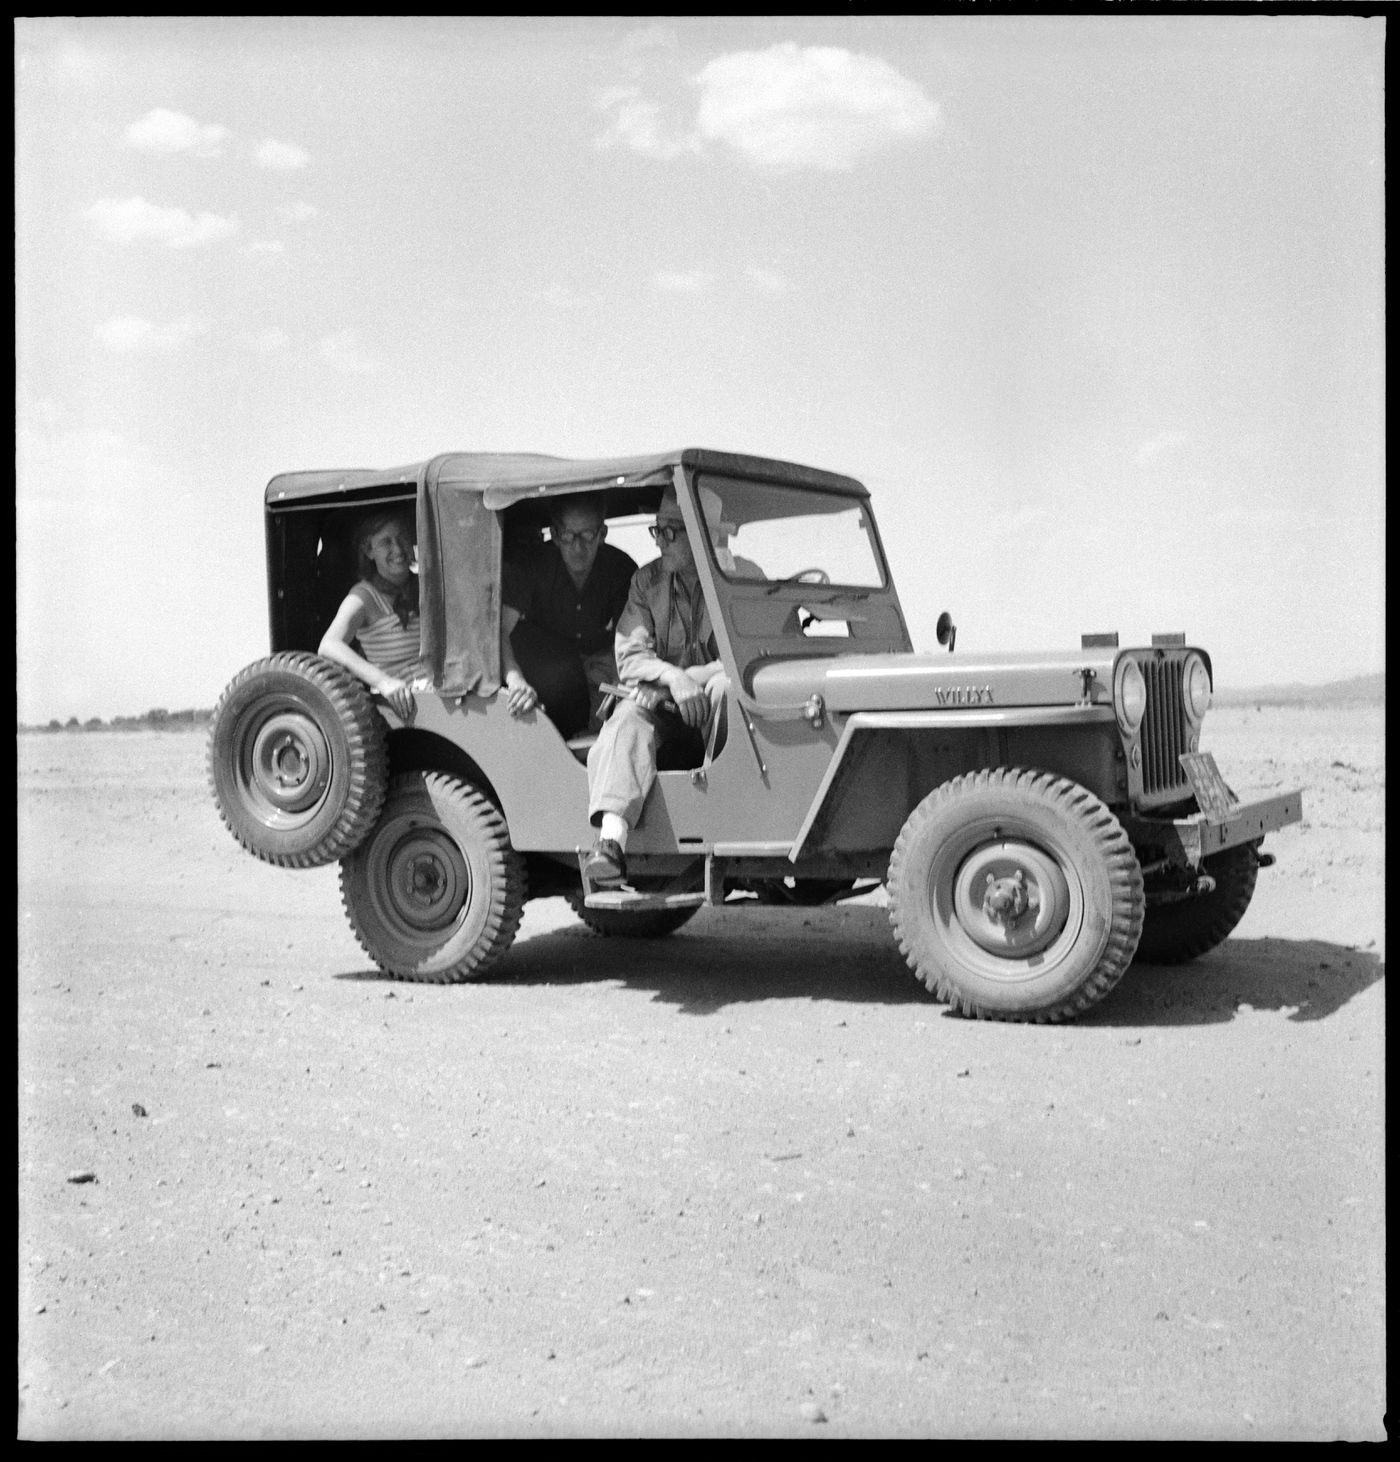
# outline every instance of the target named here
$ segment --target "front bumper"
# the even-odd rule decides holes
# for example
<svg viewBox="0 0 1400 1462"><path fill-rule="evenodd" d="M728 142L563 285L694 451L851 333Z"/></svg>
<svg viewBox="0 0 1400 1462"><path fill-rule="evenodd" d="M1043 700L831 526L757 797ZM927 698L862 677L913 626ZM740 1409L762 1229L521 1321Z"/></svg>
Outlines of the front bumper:
<svg viewBox="0 0 1400 1462"><path fill-rule="evenodd" d="M1247 803L1235 802L1229 808L1212 812L1201 811L1184 818L1168 819L1127 817L1123 824L1141 857L1148 850L1171 865L1199 869L1206 858L1243 844L1257 841L1267 833L1302 820L1302 790L1295 790Z"/></svg>

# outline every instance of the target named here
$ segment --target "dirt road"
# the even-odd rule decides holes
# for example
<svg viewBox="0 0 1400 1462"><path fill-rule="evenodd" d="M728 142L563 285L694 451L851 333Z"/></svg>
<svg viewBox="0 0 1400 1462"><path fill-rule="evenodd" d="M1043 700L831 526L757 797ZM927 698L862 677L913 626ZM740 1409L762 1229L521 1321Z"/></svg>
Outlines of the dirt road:
<svg viewBox="0 0 1400 1462"><path fill-rule="evenodd" d="M19 740L19 1436L37 1438L683 1435L1377 1438L1385 1436L1383 712L1364 710L1214 711L1206 739L1239 790L1304 785L1306 824L1270 839L1278 859L1234 939L1185 970L1135 967L1110 999L1072 1026L1026 1027L957 1020L927 998L897 956L880 896L834 909L705 911L670 940L625 945L592 937L557 899L535 903L498 978L446 989L389 982L368 967L341 914L335 869L293 875L255 863L222 830L204 787L202 737L186 734L22 735Z"/></svg>

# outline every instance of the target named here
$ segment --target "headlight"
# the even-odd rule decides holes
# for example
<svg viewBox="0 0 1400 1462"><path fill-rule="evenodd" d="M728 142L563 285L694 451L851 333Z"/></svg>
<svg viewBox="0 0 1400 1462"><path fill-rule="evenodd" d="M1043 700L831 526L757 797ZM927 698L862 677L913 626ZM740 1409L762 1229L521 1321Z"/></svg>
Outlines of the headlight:
<svg viewBox="0 0 1400 1462"><path fill-rule="evenodd" d="M1147 700L1147 689L1141 670L1135 661L1126 657L1120 663L1115 674L1114 705L1120 726L1127 735L1136 735L1145 715Z"/></svg>
<svg viewBox="0 0 1400 1462"><path fill-rule="evenodd" d="M1184 664L1182 680L1184 704L1188 717L1197 724L1201 722L1210 706L1212 690L1210 674L1200 654L1192 653Z"/></svg>

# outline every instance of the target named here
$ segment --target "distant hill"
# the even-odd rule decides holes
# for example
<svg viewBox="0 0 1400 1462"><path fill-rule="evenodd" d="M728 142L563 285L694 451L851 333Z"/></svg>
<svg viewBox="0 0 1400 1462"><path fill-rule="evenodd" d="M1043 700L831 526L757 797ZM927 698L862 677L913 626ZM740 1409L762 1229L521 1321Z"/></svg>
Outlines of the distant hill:
<svg viewBox="0 0 1400 1462"><path fill-rule="evenodd" d="M16 730L22 733L61 733L154 730L179 731L204 730L212 718L212 709L189 709L172 712L162 709L154 709L141 715L133 716L117 716L106 722L96 716L82 722L75 716L62 723L55 719L44 725L18 725Z"/></svg>
<svg viewBox="0 0 1400 1462"><path fill-rule="evenodd" d="M1219 706L1267 705L1276 706L1299 705L1326 705L1333 706L1385 704L1385 672L1320 685L1292 684L1239 689L1228 687L1217 689L1212 701Z"/></svg>

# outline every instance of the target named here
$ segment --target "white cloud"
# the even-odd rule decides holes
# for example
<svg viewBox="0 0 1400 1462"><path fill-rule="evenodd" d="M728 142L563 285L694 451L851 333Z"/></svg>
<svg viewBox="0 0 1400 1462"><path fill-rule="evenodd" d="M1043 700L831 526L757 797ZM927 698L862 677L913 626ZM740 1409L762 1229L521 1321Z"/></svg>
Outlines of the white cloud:
<svg viewBox="0 0 1400 1462"><path fill-rule="evenodd" d="M700 96L693 126L666 123L660 105L635 85L614 86L596 94L595 106L611 118L596 142L598 148L622 147L664 162L688 154L702 154L714 144L730 148L757 168L844 171L879 149L935 131L940 111L919 86L882 59L832 47L802 47L787 41L767 50L725 53L710 61L692 81ZM635 33L643 43L632 51L646 49L647 31Z"/></svg>
<svg viewBox="0 0 1400 1462"><path fill-rule="evenodd" d="M1188 444L1189 438L1185 433L1168 429L1142 442L1136 450L1135 459L1139 466L1144 466L1164 452L1173 451Z"/></svg>
<svg viewBox="0 0 1400 1462"><path fill-rule="evenodd" d="M124 316L108 319L95 327L94 336L104 348L114 353L125 354L147 351L174 352L195 335L206 333L209 325L197 316L187 315L163 324L157 324L139 316Z"/></svg>
<svg viewBox="0 0 1400 1462"><path fill-rule="evenodd" d="M126 145L144 151L168 154L186 153L200 157L214 157L220 154L223 142L230 134L226 127L216 124L202 124L185 114L162 108L156 108L129 126L122 137Z"/></svg>
<svg viewBox="0 0 1400 1462"><path fill-rule="evenodd" d="M195 216L180 207L155 205L138 196L126 200L100 199L85 214L101 232L114 241L125 244L140 240L150 240L174 248L191 247L215 242L236 233L239 226L237 219L205 212Z"/></svg>
<svg viewBox="0 0 1400 1462"><path fill-rule="evenodd" d="M279 255L285 251L285 246L280 240L254 240L248 244L246 252L253 254Z"/></svg>
<svg viewBox="0 0 1400 1462"><path fill-rule="evenodd" d="M243 332L238 338L241 345L257 354L271 355L285 348L289 342L289 337L278 327L267 327L260 330Z"/></svg>
<svg viewBox="0 0 1400 1462"><path fill-rule="evenodd" d="M621 38L618 48L623 58L642 57L660 51L672 51L676 49L678 38L674 27L660 22L654 22L628 32Z"/></svg>
<svg viewBox="0 0 1400 1462"><path fill-rule="evenodd" d="M309 154L302 148L297 145L267 138L255 149L254 158L259 166L280 171L293 171L306 167L310 160Z"/></svg>
<svg viewBox="0 0 1400 1462"><path fill-rule="evenodd" d="M792 287L790 280L782 273L755 265L748 265L745 270L746 276L754 288L760 292L774 295L788 292Z"/></svg>
<svg viewBox="0 0 1400 1462"><path fill-rule="evenodd" d="M863 157L890 144L928 134L937 126L940 111L918 86L881 59L831 47L801 47L789 41L765 50L729 53L709 62L695 79L701 94L697 123L702 138L732 147L749 162L762 168L847 170Z"/></svg>
<svg viewBox="0 0 1400 1462"><path fill-rule="evenodd" d="M707 287L707 278L703 271L696 270L687 272L659 271L653 275L653 283L658 289L673 293L700 293Z"/></svg>
<svg viewBox="0 0 1400 1462"><path fill-rule="evenodd" d="M699 151L699 139L692 135L683 135L663 127L658 104L642 96L637 87L612 87L596 95L596 105L599 110L613 114L611 122L594 143L600 150L620 146L657 160L667 161L686 153Z"/></svg>
<svg viewBox="0 0 1400 1462"><path fill-rule="evenodd" d="M359 343L355 330L345 329L323 338L318 345L318 351L322 358L336 370L346 374L375 374L381 367L381 361Z"/></svg>
<svg viewBox="0 0 1400 1462"><path fill-rule="evenodd" d="M318 216L319 210L313 205L300 199L282 207L279 211L279 215L285 222L305 222Z"/></svg>

